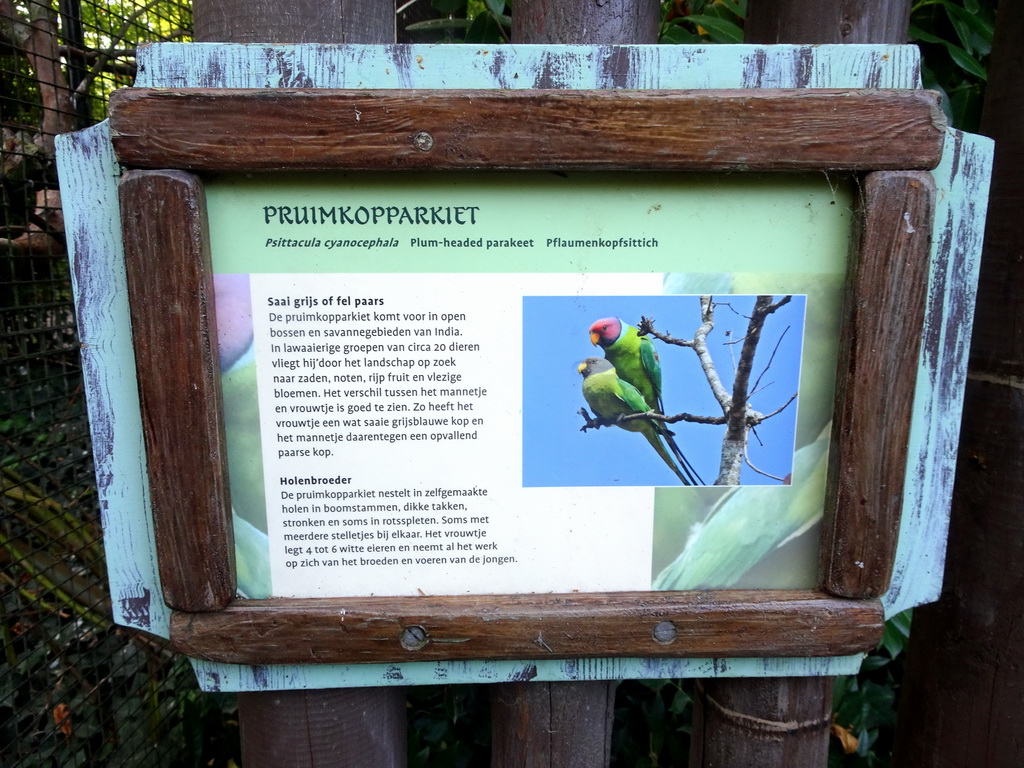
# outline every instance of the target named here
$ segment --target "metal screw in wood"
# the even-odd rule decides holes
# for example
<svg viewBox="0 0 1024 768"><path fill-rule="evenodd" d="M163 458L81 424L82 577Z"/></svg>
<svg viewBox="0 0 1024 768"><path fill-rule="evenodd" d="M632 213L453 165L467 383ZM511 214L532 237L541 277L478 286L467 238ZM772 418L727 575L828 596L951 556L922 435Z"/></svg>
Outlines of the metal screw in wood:
<svg viewBox="0 0 1024 768"><path fill-rule="evenodd" d="M407 650L419 650L424 647L429 643L429 637L427 631L422 626L416 625L403 628L400 638L400 644Z"/></svg>
<svg viewBox="0 0 1024 768"><path fill-rule="evenodd" d="M426 152L432 149L434 145L434 138L429 132L421 131L414 135L412 140L413 146L419 150Z"/></svg>

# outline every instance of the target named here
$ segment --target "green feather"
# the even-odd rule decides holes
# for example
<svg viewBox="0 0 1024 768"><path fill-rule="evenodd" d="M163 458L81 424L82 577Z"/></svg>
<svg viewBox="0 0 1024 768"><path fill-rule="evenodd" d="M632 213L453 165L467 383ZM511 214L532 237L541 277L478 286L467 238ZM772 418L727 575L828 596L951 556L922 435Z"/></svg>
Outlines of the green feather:
<svg viewBox="0 0 1024 768"><path fill-rule="evenodd" d="M648 338L639 336L637 328L620 320L622 328L619 338L604 350L605 356L618 373L619 377L636 388L642 395L650 409L664 414L662 398L662 371L657 351L652 341Z"/></svg>
<svg viewBox="0 0 1024 768"><path fill-rule="evenodd" d="M666 464L685 486L691 484L678 468L661 438L665 430L658 423L643 419L620 422L615 421L618 417L648 412L652 410L636 387L621 379L608 361L597 358L588 358L578 367L583 377L583 395L588 404L597 415L623 429L643 435Z"/></svg>

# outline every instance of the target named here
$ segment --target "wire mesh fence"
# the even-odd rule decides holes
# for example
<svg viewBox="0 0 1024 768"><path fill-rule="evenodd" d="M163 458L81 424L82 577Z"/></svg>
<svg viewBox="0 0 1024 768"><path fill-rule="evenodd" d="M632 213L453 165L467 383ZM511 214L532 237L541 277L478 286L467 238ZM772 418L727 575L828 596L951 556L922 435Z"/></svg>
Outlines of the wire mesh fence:
<svg viewBox="0 0 1024 768"><path fill-rule="evenodd" d="M188 665L174 658L159 639L112 625L81 377L73 305L53 149L55 135L87 126L104 118L109 92L134 80L136 45L156 40L188 40L191 26L191 5L180 1L0 0L0 120L2 124L2 217L0 223L0 453L2 513L0 517L0 622L4 651L0 660L0 765L9 768L28 766L175 766L208 763L203 724L211 713L211 700L198 694Z"/></svg>

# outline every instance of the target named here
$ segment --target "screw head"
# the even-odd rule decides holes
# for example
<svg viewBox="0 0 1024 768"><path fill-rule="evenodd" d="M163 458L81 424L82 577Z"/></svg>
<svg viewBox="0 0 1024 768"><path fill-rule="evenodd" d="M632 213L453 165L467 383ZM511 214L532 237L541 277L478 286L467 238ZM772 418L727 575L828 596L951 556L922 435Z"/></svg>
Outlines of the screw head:
<svg viewBox="0 0 1024 768"><path fill-rule="evenodd" d="M424 627L417 625L412 625L403 629L400 636L400 643L403 648L411 651L420 650L428 644L429 640L428 634Z"/></svg>
<svg viewBox="0 0 1024 768"><path fill-rule="evenodd" d="M666 620L657 623L654 627L652 633L652 637L657 643L665 645L671 644L676 639L678 632L675 624L671 621Z"/></svg>
<svg viewBox="0 0 1024 768"><path fill-rule="evenodd" d="M413 136L412 141L414 147L419 150L426 152L432 149L434 145L434 137L428 132L424 131L420 131Z"/></svg>

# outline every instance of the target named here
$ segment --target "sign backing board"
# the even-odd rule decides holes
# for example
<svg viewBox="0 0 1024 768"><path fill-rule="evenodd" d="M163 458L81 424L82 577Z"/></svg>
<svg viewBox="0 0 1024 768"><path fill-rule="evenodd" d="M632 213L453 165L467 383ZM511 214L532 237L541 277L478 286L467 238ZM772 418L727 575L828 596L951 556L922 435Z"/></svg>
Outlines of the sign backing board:
<svg viewBox="0 0 1024 768"><path fill-rule="evenodd" d="M799 600L790 600L790 598L784 598L783 596L783 602L787 601L785 600L789 600L791 601L786 603L789 604L794 604L795 602L799 602ZM585 436L590 437L597 437L602 435L599 431L596 435L592 433L590 433ZM281 659L283 663L288 663L288 659L283 656L279 658ZM631 599L634 601L634 605L636 601L636 596L630 596L626 599ZM595 647L588 651L583 651L586 653L594 652L595 651L597 646L595 646ZM292 609L287 606L278 606L285 610ZM621 294L614 293L610 293L607 295L616 296ZM230 610L226 611L222 611L222 613L226 615L230 613ZM706 645L704 649L703 647L703 652L708 652L708 648ZM726 596L721 593L719 593L719 598L722 598ZM587 602L587 598L581 598L583 602ZM771 653L772 651L771 649L767 649L765 652ZM732 595L733 598L739 599L737 595ZM536 607L541 604L538 603L534 603L535 607ZM524 654L519 657L530 657L528 656ZM476 657L485 657L486 655L485 653L484 655L478 656ZM714 293L718 293L720 292L716 290L712 292ZM781 593L775 597L782 597ZM271 601L267 601L267 605L269 608L269 602ZM654 295L652 294L640 294L643 295ZM698 647L697 652L700 652L700 649ZM779 650L776 646L775 651ZM328 658L327 658L324 660L332 660ZM704 289L698 289L698 291L702 290ZM165 581L165 588L166 586L166 579ZM234 611L234 608L230 609ZM469 605L468 601L466 604ZM470 657L475 657L473 656L467 656ZM241 660L246 660L244 659L238 659ZM640 647L638 646L633 646L636 647ZM739 652L738 650L735 652ZM785 652L784 650L781 652ZM768 289L763 289L766 290ZM663 492L658 492L661 493ZM811 651L806 651L809 652Z"/></svg>
<svg viewBox="0 0 1024 768"><path fill-rule="evenodd" d="M693 526L715 508L744 503L746 526L762 523L742 544L765 552L820 519L824 506L824 479L842 289L853 212L851 183L819 176L790 178L522 174L401 177L360 174L283 179L223 178L207 184L234 515L269 537L267 558L249 551L249 538L235 540L239 563L257 560L243 572L271 580L238 585L249 597L645 590L679 556ZM694 419L671 426L702 487L687 488L641 435L618 428L583 432L580 360L605 353L588 335L594 321L613 315L637 324L645 314L667 329L686 328L688 340L708 321L710 372L692 347L660 346L664 401ZM703 314L699 295L666 295L665 273L682 273L693 287L738 279L750 292L779 291L781 305L766 324L757 373L764 385L751 401L768 417L748 445L749 460L726 504L718 479L727 424L707 378L729 390L756 295L713 295ZM814 544L750 587L815 587L818 578ZM712 548L720 553L719 573L742 569L728 539L707 534L669 573L690 569ZM464 221L411 217L421 201L474 203ZM793 505L782 498L808 500L785 517L755 510ZM708 574L693 588L725 586ZM746 210L743 229L734 227L736 207Z"/></svg>
<svg viewBox="0 0 1024 768"><path fill-rule="evenodd" d="M775 632L741 637L698 602L661 610L639 646L634 638L540 643L512 595L525 593L546 617L538 636L578 623L581 631L596 618L560 594L599 594L600 605L623 628L632 621L634 596L622 596L646 584L649 510L644 495L619 495L613 478L588 494L564 481L529 500L531 463L509 457L533 433L557 441L550 423L559 409L531 419L526 391L544 399L559 379L547 373L561 358L522 361L533 350L483 353L486 339L503 333L543 338L568 325L581 301L571 297L609 294L616 284L623 295L649 295L673 258L682 261L678 239L662 264L625 269L613 245L653 250L660 242L632 216L618 222L590 179L575 195L586 214L530 237L410 238L409 245L486 254L486 243L545 243L531 255L556 271L511 279L509 266L490 260L501 280L426 272L389 275L378 271L387 256L372 253L372 273L315 272L307 280L250 274L272 593L287 603L237 602L224 413L213 330L220 309L215 299L208 208L202 177L181 170L132 170L121 182L121 205L142 408L165 602L183 614L171 636L181 650L226 660L281 661L303 651L320 660L400 660L410 653L455 659L518 656L529 638L543 653L627 655L674 645L680 624L691 618L710 627L712 642L724 655L768 646L782 656L806 650L809 635L821 655L878 642L866 617L889 584L901 505L887 490L904 474L914 382L902 374L917 357L935 188L927 174L915 170L867 174L843 294L839 328L834 447L816 449L814 468L793 474L791 437L781 438L790 498L770 505L787 510L805 505L824 484L821 593L728 595L729 612L748 619L768 614L761 602L799 611ZM191 169L853 169L939 162L941 128L933 94L894 92L595 92L517 94L202 91L119 92L111 100L116 152L127 163L150 168L171 161ZM754 405L755 346L773 312L798 307L805 299L764 294L761 314L740 295L701 301L701 324L691 341L711 390L720 389L721 422L726 426L718 484L737 485L727 470L731 451L737 464L754 430L769 425ZM584 358L582 398L607 424L643 435L683 484L701 484L665 426L617 420L664 409L655 346L610 314L589 329L606 356ZM376 205L296 205L262 190L263 204L225 219L481 226L498 208L451 191L436 208L379 196ZM405 342L328 346L310 370L330 364L365 377L348 395L323 373L285 374L304 362L287 354L286 342L314 339L318 345L343 320L401 339L411 326L444 339L407 351ZM508 614L510 636L493 643L493 628L473 632L451 621L457 609L425 611L421 596L456 602L476 569L482 580L512 588L494 601ZM298 598L352 600L371 592L409 596L387 608L406 615L397 634L383 623L364 633L371 645L348 641L352 626L323 621L317 605ZM712 312L728 303L751 314L732 383L727 390L707 347ZM399 504L350 505L368 516L327 516L315 506L276 504L312 482L367 500L412 498L435 516L398 515ZM363 439L415 445L404 453L374 455L372 444L350 458L301 438ZM342 408L350 420L307 426L301 435L277 417L293 406ZM726 114L731 133L694 138L687 118ZM503 540L506 548L469 551L443 548L451 533ZM433 432L387 413L466 413ZM666 203L648 193L631 205L652 220L665 205L679 218L686 208L664 190ZM264 248L320 247L321 238L265 237ZM773 518L748 508L737 523L748 529L778 529ZM591 524L578 556L557 572L575 529ZM468 493L487 500L476 510L426 493ZM779 156L749 142L807 138ZM373 533L375 542L331 545L330 521L338 537ZM382 251L401 245L393 230L367 240ZM803 247L781 269L792 271L801 260L828 261ZM535 320L537 295L564 297ZM498 106L516 134L494 129L491 111ZM851 124L872 118L858 142L845 139ZM751 241L733 248L751 264L758 249ZM346 242L337 230L322 232L329 249ZM663 653L701 653L693 640ZM778 362L797 384L799 364ZM426 203L429 193L413 184L410 196ZM286 475L283 459L307 459ZM445 439L462 453L429 448ZM785 217L767 216L781 230L793 225ZM721 548L706 546L698 557L715 557ZM284 546L285 536L301 536L303 545ZM166 348L184 348L168 366ZM359 607L334 604L342 617Z"/></svg>

